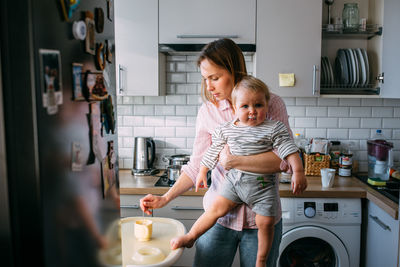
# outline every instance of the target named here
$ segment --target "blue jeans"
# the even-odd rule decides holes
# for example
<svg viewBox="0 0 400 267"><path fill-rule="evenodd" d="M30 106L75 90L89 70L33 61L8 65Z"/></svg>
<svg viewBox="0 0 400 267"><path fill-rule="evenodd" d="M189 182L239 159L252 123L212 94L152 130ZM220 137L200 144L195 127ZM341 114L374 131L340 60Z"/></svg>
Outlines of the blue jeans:
<svg viewBox="0 0 400 267"><path fill-rule="evenodd" d="M258 244L257 233L258 229L243 229L243 231L237 231L224 227L217 223L197 240L196 245L196 252L193 267L210 267L208 266L229 267L232 265L237 248L239 245L240 261L240 267L254 267L256 262ZM275 267L279 256L279 250L282 234L282 219L275 225L274 232L274 240L268 257L267 264L268 267Z"/></svg>

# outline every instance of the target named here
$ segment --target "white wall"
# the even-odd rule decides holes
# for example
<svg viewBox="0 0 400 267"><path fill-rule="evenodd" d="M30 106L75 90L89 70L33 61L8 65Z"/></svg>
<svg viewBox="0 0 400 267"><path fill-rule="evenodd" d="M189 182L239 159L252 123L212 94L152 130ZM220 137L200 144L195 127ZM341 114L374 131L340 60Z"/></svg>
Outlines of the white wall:
<svg viewBox="0 0 400 267"><path fill-rule="evenodd" d="M154 138L156 142L158 159L156 167L160 168L165 167L165 162L161 161L162 155L171 155L181 153L191 153L194 138L196 114L201 102L200 95L200 74L196 65L197 55L192 54L179 54L167 57L167 95L158 97L140 97L118 96L118 116L119 156L120 168L130 169L133 165L133 148L135 136L149 136ZM350 98L296 98L284 98L289 116L289 120L293 133L297 132L309 138L314 137L320 137L337 140L354 146L354 158L360 162L360 171L367 171L366 139L371 138L376 129L382 129L385 136L395 144L395 161L399 166L400 156L400 99ZM249 74L253 71L253 56L245 56Z"/></svg>

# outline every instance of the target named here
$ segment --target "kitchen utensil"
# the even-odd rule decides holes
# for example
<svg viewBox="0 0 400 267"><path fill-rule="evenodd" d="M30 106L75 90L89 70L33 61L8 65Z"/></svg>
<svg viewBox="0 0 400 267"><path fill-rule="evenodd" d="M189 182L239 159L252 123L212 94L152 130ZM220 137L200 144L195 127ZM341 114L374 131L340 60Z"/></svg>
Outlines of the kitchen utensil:
<svg viewBox="0 0 400 267"><path fill-rule="evenodd" d="M153 165L155 158L155 144L153 139L149 137L135 137L134 152L134 164L132 172L134 174L146 174L150 172L151 173L153 169Z"/></svg>
<svg viewBox="0 0 400 267"><path fill-rule="evenodd" d="M331 6L334 2L334 0L326 0L324 1L326 5L327 3L328 9L328 23L326 24L331 24L330 9Z"/></svg>
<svg viewBox="0 0 400 267"><path fill-rule="evenodd" d="M179 177L181 173L181 165L172 165L167 167L166 171L168 174L168 175L169 184L172 184L176 182L176 181Z"/></svg>
<svg viewBox="0 0 400 267"><path fill-rule="evenodd" d="M182 154L177 154L179 155L165 156L163 157L163 161L168 163L169 166L178 165L180 165L181 166L186 164L190 159L190 155Z"/></svg>

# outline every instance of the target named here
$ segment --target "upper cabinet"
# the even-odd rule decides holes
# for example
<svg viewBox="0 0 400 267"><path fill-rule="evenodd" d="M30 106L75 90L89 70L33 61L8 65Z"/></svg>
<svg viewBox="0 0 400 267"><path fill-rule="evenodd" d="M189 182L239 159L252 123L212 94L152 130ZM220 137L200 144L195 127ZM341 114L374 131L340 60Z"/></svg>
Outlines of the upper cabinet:
<svg viewBox="0 0 400 267"><path fill-rule="evenodd" d="M204 0L200 1L196 0L163 0L159 2L159 44L183 44L192 43L205 44L216 39L224 37L230 38L239 44L255 44L256 14L256 0Z"/></svg>
<svg viewBox="0 0 400 267"><path fill-rule="evenodd" d="M257 18L256 67L255 72L257 77L261 79L269 86L270 90L281 96L290 96L294 97L307 96L319 96L319 69L321 54L321 28L322 6L322 0L298 0L294 1L290 0L263 0L257 2ZM280 86L279 81L279 74L294 74L294 86Z"/></svg>
<svg viewBox="0 0 400 267"><path fill-rule="evenodd" d="M158 0L114 0L115 34L115 49L117 73L117 91L119 95L142 96L156 96L165 94L165 56L158 51Z"/></svg>
<svg viewBox="0 0 400 267"><path fill-rule="evenodd" d="M340 96L400 98L400 92L396 78L398 67L396 63L400 61L400 52L397 45L400 40L398 33L398 25L400 25L400 2L391 0L377 0L351 1L357 4L360 19L366 22L365 27L361 24L354 28L346 29L343 24L334 24L343 20L342 16L346 0L335 0L328 11L328 6L324 3L322 20L323 24L322 29L321 87L321 96ZM331 18L328 22L328 12Z"/></svg>

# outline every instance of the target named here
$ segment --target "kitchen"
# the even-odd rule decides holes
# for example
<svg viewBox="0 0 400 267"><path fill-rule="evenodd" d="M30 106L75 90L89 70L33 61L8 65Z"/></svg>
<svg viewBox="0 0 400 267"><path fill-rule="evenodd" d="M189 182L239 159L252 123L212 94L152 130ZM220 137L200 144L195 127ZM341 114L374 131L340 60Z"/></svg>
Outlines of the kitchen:
<svg viewBox="0 0 400 267"><path fill-rule="evenodd" d="M347 47L363 47L372 50L381 44L374 43L381 37L365 38L335 38L324 32L323 38L320 30L322 25L326 26L328 7L323 1L314 7L307 1L297 1L296 5L282 0L282 4L276 4L268 11L264 3L257 2L256 37L256 52L244 51L246 66L249 72L273 84L272 90L282 96L286 104L292 131L306 138L317 137L340 141L343 147L351 149L359 172L368 172L367 139L371 139L377 129L382 129L383 134L394 144L394 161L398 166L399 158L399 96L396 92L388 97L374 95L369 92L355 94L350 87L344 91L332 93L322 90L314 96L312 90L313 86L312 65L319 64L321 55L327 56L334 65L337 48ZM191 154L195 133L195 126L197 111L201 104L200 91L200 74L196 62L198 52L188 51L180 51L178 46L161 45L162 53L158 58L159 67L146 74L155 77L157 81L152 80L145 95L143 87L138 91L129 88L129 81L124 82L128 85L119 86L123 90L118 98L119 160L122 173L130 177L130 172L134 165L135 136L150 136L156 143L156 158L153 167L159 169L165 169L169 162L162 159L166 156L185 154ZM203 33L202 30L211 28L217 32L216 26L199 29L189 23L191 17L197 16L187 10L193 10L202 15L201 7L182 6L174 11L174 1L167 4L159 3L159 25L155 24L147 29L147 37L152 30L156 31L160 43L182 43L190 47L190 39L173 40L174 36L186 34ZM138 199L146 193L162 194L166 191L159 187L148 188L145 192L146 182L137 178L127 178L121 173L121 216L135 216ZM194 191L192 196L188 195L181 200L170 204L170 209L155 211L155 216L170 216L177 211L172 207L190 206L192 215L176 215L188 228L200 213L196 208L202 208L194 201L195 196ZM294 88L278 86L278 76L280 72L295 73L297 83ZM345 1L335 1L330 7L331 18L340 17ZM121 65L127 65L135 69L135 55L122 54ZM359 0L360 17L373 12L369 9L376 2L370 1L370 6ZM179 21L185 21L185 26L190 25L194 30L181 27L181 32L169 32L168 24L178 27ZM361 266L378 266L362 255L360 261ZM231 29L225 29L224 34L234 34L239 25L235 24ZM339 197L334 193L324 192L321 198ZM298 10L301 18L288 11L286 16L281 15L288 10ZM183 256L176 265L187 266ZM280 190L282 197L290 196L289 191ZM157 19L157 14L150 13L145 18ZM280 21L283 27L279 27L269 21ZM149 179L148 186L154 183L158 179ZM352 192L353 196L359 196L364 199L361 193ZM318 36L309 36L314 29ZM247 14L249 7L240 9ZM158 46L152 48L159 55ZM126 69L123 68L121 76L125 76ZM303 25L300 29L291 25ZM370 17L371 24L376 22ZM394 256L395 266L398 260ZM385 91L388 86L385 80ZM388 212L393 214L393 208ZM364 236L361 242L366 242ZM263 35L262 31L269 33ZM187 14L182 14L184 9ZM312 38L317 38L313 43ZM396 209L396 204L391 207ZM395 221L398 226L397 216ZM365 249L365 243L361 249Z"/></svg>
<svg viewBox="0 0 400 267"><path fill-rule="evenodd" d="M399 166L400 156L400 94L395 79L398 68L395 64L399 56L394 44L399 40L386 33L384 41L378 31L369 36L335 39L330 32L320 30L327 24L328 6L324 1L279 1L280 3L253 0L245 3L236 0L241 17L236 24L224 23L223 34L235 35L235 31L244 25L244 31L252 34L243 43L253 43L244 54L248 71L268 83L275 93L282 96L287 108L290 123L293 133L298 133L305 138L317 137L341 141L342 145L351 148L359 172L368 172L367 139L371 139L377 129L381 129L386 139L394 144L394 164ZM202 15L201 8L208 7L203 1L199 4L188 1L131 1L132 9L126 9L127 26L131 18L139 18L145 22L140 29L118 27L118 5L124 0L114 0L116 45L114 54L116 73L111 76L117 83L117 91L114 99L117 117L118 163L120 172L121 216L138 216L138 198L147 193L162 194L167 188L152 186L159 177L146 180L131 176L134 160L135 137L142 136L152 137L155 141L156 149L155 169L165 169L168 164L162 157L179 154L191 154L194 139L196 116L201 103L199 95L201 77L196 63L198 51L171 51L169 46L160 46L163 51L159 52L160 34L176 26L167 26L177 18L183 17L186 23L191 16L200 22ZM362 228L360 266L382 266L383 260L388 260L388 266L398 266L398 205L353 179L344 177L338 178L331 190L321 191L319 178L309 178L309 187L304 196L311 202L314 197L323 199L317 205L327 201L331 203L337 197L363 199L363 207L372 202L376 213L371 214L393 230L381 232ZM370 82L375 85L355 94L350 85L340 92L330 92L331 86L320 86L322 70L312 67L321 65L321 56L328 57L331 63L335 62L336 50L347 47L368 49L370 58L376 76L384 71L386 83ZM394 30L396 23L386 24L387 14L398 14L399 6L383 9L383 3L395 5L390 1L370 1L352 1L358 3L361 18L368 18L367 23L384 25L384 33ZM193 209L179 218L187 229L202 212L201 197L205 190L198 193L190 192L170 205L170 210L161 209L155 216L170 217L180 213L179 208L182 203ZM344 1L336 0L330 7L331 18L341 18ZM294 87L279 87L279 73L295 78ZM391 238L395 246L380 246L379 250L370 245L378 242L382 236ZM206 12L216 11L209 17L220 18L219 8L235 8L230 0L228 5L223 3ZM288 185L281 184L281 196L286 199L293 199ZM118 38L127 28L130 35L125 45L118 46ZM199 31L185 32L185 34L199 34L201 29L214 28L222 23L210 21L212 26L201 24ZM181 266L190 266L190 254L185 253L177 263ZM374 220L363 213L362 227L366 227L366 220ZM23 231L36 241L38 233ZM35 194L27 186L21 194ZM343 225L343 233L352 229L353 225ZM21 25L30 17L24 13ZM206 38L197 42L206 43L213 39ZM35 168L25 168L27 172L35 173ZM28 258L34 258L35 247L30 253ZM7 176L1 164L1 177ZM26 203L33 211L35 203ZM133 212L128 209L124 205L134 206ZM385 59L392 60L387 69ZM184 37L179 42L192 42ZM25 166L33 166L25 161L20 161ZM374 241L366 240L367 236L373 236ZM30 55L21 54L20 59L26 58ZM133 50L140 58L131 56ZM198 17L187 10L195 10ZM388 48L385 41L392 39ZM160 43L167 44L173 42L167 40ZM5 131L4 126L0 123L0 130ZM24 135L19 133L18 137L22 140ZM195 29L193 25L187 24L190 29ZM22 166L16 162L13 167ZM230 21L224 17L220 21ZM298 29L292 25L302 25ZM64 96L65 103L70 100ZM169 12L160 12L160 8ZM50 47L54 41L48 41ZM29 151L29 146L22 151ZM25 68L20 70L29 73ZM141 79L128 80L137 77Z"/></svg>

